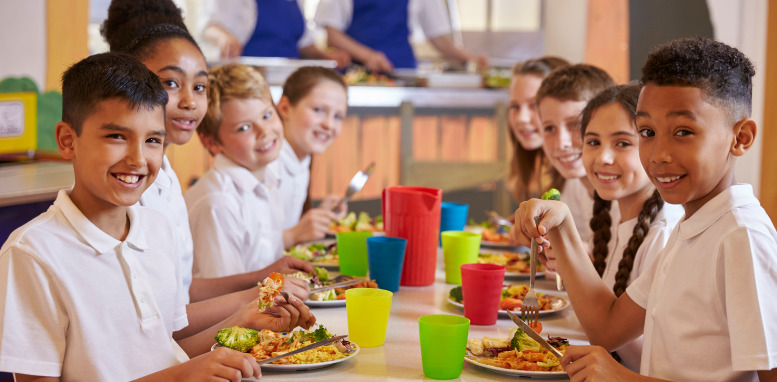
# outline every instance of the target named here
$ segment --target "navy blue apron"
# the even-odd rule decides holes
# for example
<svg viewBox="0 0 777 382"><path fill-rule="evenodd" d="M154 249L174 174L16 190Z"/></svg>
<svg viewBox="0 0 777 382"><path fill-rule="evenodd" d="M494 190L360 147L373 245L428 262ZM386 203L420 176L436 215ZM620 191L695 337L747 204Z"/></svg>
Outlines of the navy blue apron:
<svg viewBox="0 0 777 382"><path fill-rule="evenodd" d="M374 50L383 52L396 68L416 68L416 61L409 40L410 31L408 25L408 0L353 0L353 15L351 24L345 33L356 40Z"/></svg>
<svg viewBox="0 0 777 382"><path fill-rule="evenodd" d="M256 26L253 34L243 49L243 56L300 58L297 44L305 29L305 20L296 0L256 0L258 13Z"/></svg>

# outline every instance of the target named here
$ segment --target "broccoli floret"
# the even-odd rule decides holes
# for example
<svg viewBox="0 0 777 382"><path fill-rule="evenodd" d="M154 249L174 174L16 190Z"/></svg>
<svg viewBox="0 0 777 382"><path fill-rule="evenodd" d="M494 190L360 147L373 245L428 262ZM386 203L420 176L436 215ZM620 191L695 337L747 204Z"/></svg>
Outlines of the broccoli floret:
<svg viewBox="0 0 777 382"><path fill-rule="evenodd" d="M215 338L220 345L245 353L250 351L251 347L257 344L259 340L258 331L253 329L245 328L234 326L235 327L226 328L219 330Z"/></svg>
<svg viewBox="0 0 777 382"><path fill-rule="evenodd" d="M529 350L540 351L541 349L541 345L531 338L526 335L524 331L520 329L517 329L511 341L510 346L511 349L516 349L519 351Z"/></svg>
<svg viewBox="0 0 777 382"><path fill-rule="evenodd" d="M318 277L318 281L321 282L325 282L329 281L329 273L325 268L319 267L314 267L314 271L315 273Z"/></svg>
<svg viewBox="0 0 777 382"><path fill-rule="evenodd" d="M333 336L330 334L326 328L321 325L317 328L317 329L313 331L308 333L306 337L310 338L313 342L317 342L325 340Z"/></svg>
<svg viewBox="0 0 777 382"><path fill-rule="evenodd" d="M512 297L513 294L511 293L510 292L508 288L504 288L502 291L501 298L503 299Z"/></svg>
<svg viewBox="0 0 777 382"><path fill-rule="evenodd" d="M458 286L450 290L450 298L455 301L461 303L463 299L463 295L462 288L461 286Z"/></svg>
<svg viewBox="0 0 777 382"><path fill-rule="evenodd" d="M553 188L552 188L546 192L542 195L541 199L546 200L554 200L559 201L560 199L560 193L557 189Z"/></svg>

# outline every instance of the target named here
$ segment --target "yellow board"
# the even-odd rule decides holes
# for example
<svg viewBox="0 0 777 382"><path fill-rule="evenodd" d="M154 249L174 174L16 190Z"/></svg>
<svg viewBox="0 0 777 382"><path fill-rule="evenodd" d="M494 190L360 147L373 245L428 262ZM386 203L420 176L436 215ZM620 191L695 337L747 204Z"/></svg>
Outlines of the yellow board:
<svg viewBox="0 0 777 382"><path fill-rule="evenodd" d="M29 154L36 150L37 146L37 94L33 92L24 92L22 93L0 93L0 154L20 153Z"/></svg>

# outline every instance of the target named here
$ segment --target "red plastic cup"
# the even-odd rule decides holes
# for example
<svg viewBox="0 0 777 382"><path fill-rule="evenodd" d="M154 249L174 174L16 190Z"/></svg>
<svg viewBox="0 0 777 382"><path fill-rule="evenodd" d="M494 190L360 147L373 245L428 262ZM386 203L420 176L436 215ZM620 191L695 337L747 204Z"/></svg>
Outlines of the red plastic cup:
<svg viewBox="0 0 777 382"><path fill-rule="evenodd" d="M461 265L462 289L462 293L464 309L464 316L470 320L471 324L476 325L494 325L496 322L501 298L505 272L505 266L490 264L480 264L474 263Z"/></svg>
<svg viewBox="0 0 777 382"><path fill-rule="evenodd" d="M434 284L438 249L442 190L434 188L402 186L394 186L383 189L382 200L382 210L384 221L384 230L387 236L407 239L407 244L400 282L404 286L421 286Z"/></svg>

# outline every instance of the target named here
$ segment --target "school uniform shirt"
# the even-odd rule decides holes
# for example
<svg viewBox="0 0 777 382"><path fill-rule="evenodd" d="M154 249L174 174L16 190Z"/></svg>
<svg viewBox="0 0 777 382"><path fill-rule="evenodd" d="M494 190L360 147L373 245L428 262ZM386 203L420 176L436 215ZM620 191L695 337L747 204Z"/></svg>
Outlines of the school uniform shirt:
<svg viewBox="0 0 777 382"><path fill-rule="evenodd" d="M343 32L371 49L383 52L396 68L416 68L416 62L409 39L413 25L419 25L428 39L451 33L451 29L443 2L439 0L320 0L315 17L316 24L322 27L330 27Z"/></svg>
<svg viewBox="0 0 777 382"><path fill-rule="evenodd" d="M284 139L279 158L268 165L279 178L279 192L277 193L281 198L276 203L282 204L284 217L283 230L290 229L298 224L301 216L304 205L308 195L308 188L310 180L310 170L311 156L309 155L300 160L288 142Z"/></svg>
<svg viewBox="0 0 777 382"><path fill-rule="evenodd" d="M627 285L631 284L652 262L665 245L671 232L684 213L683 206L664 203L662 209L658 212L635 255L633 265ZM606 259L606 267L602 276L608 288L612 289L616 282L616 275L625 250L639 218L634 218L625 222L611 226L611 238L608 244L608 255ZM639 372L642 350L642 339L641 337L618 349L617 352L621 359L623 364L633 371Z"/></svg>
<svg viewBox="0 0 777 382"><path fill-rule="evenodd" d="M278 184L277 175L267 167L263 183L247 169L220 154L215 157L213 167L200 178L186 193L184 197L187 204L194 245L194 276L207 278L228 276L258 270L269 265L281 257L283 253L282 229L283 213L280 204L270 202L279 198L272 193L278 193Z"/></svg>
<svg viewBox="0 0 777 382"><path fill-rule="evenodd" d="M124 241L119 241L102 231L85 217L63 189L50 209L13 232L0 251L0 298L3 309L0 325L0 371L54 377L60 377L62 381L123 381L135 379L186 361L171 334L187 326L185 297L189 292L182 289L180 259L175 241L176 233L163 214L145 207L133 206L128 209L129 233Z"/></svg>
<svg viewBox="0 0 777 382"><path fill-rule="evenodd" d="M305 0L208 0L203 5L204 15L208 15L201 25L200 30L204 30L208 25L217 25L225 29L235 36L243 48L242 56L299 58L299 49L315 44L313 31L306 22L303 13L305 6Z"/></svg>
<svg viewBox="0 0 777 382"><path fill-rule="evenodd" d="M193 248L193 244L186 205L179 181L166 155L164 155L162 165L154 182L143 194L137 204L157 210L165 215L173 225L178 238L179 247L178 252L181 256L183 290L189 291L192 280ZM187 292L187 303L189 302Z"/></svg>
<svg viewBox="0 0 777 382"><path fill-rule="evenodd" d="M758 381L756 370L767 370L777 367L777 307L774 301L777 290L777 232L749 185L741 184L732 186L704 204L694 215L679 222L670 236L666 247L649 267L626 291L632 300L646 310L641 373L653 377L687 381Z"/></svg>

